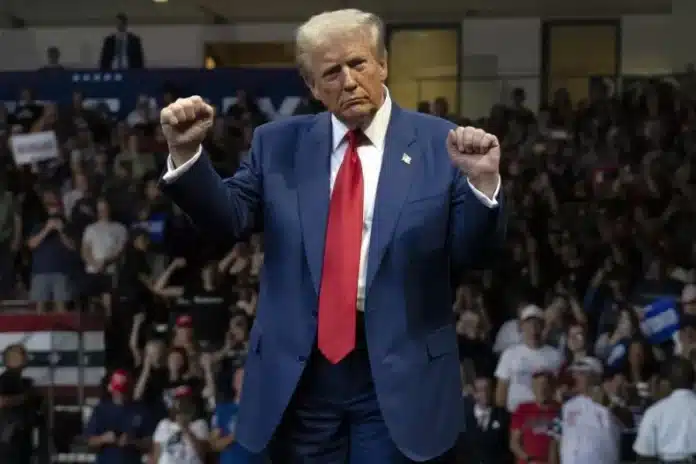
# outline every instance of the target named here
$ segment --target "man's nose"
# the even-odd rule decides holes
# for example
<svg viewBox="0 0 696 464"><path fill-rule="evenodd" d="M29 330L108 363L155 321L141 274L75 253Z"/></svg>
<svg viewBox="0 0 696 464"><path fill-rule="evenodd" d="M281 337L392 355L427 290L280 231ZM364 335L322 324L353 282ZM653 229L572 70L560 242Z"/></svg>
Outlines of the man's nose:
<svg viewBox="0 0 696 464"><path fill-rule="evenodd" d="M343 72L344 76L343 83L344 90L349 91L354 90L357 86L357 81L354 76L352 68L345 66Z"/></svg>

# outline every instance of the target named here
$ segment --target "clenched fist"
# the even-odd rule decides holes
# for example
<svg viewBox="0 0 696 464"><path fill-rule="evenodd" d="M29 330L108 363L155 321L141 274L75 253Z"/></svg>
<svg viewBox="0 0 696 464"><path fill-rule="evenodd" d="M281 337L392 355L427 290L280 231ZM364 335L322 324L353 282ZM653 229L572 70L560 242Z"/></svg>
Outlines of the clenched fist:
<svg viewBox="0 0 696 464"><path fill-rule="evenodd" d="M469 179L472 184L480 191L490 197L495 193L499 180L500 146L497 138L493 135L482 130L471 127L459 127L449 132L446 144L451 160Z"/></svg>
<svg viewBox="0 0 696 464"><path fill-rule="evenodd" d="M214 118L214 109L199 96L193 96L183 99L178 99L161 111L160 120L163 132L168 144L169 150L175 165L179 166L194 156L213 124Z"/></svg>

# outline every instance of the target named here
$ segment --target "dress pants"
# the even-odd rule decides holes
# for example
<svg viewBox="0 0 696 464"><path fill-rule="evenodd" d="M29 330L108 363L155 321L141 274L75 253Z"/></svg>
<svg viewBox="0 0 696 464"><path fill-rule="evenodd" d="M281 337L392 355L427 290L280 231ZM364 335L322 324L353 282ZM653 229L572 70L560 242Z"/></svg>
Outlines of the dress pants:
<svg viewBox="0 0 696 464"><path fill-rule="evenodd" d="M368 358L363 314L358 312L356 348L353 352L337 364L330 363L315 347L295 393L269 446L268 453L272 464L409 464L413 462L399 451L390 436L380 410ZM433 464L453 464L454 452L429 462Z"/></svg>

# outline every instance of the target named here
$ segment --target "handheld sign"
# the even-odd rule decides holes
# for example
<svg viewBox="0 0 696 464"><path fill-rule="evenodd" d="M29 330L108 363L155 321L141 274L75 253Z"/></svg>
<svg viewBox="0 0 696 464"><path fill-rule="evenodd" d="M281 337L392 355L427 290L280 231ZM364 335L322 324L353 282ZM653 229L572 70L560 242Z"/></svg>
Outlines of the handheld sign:
<svg viewBox="0 0 696 464"><path fill-rule="evenodd" d="M677 302L676 298L661 298L644 307L642 320L640 324L642 332L650 343L655 344L659 344L670 340L674 334L679 330L679 314L677 308Z"/></svg>
<svg viewBox="0 0 696 464"><path fill-rule="evenodd" d="M15 162L17 166L25 165L55 158L59 156L59 146L55 132L50 131L27 134L17 134L10 137L10 146Z"/></svg>

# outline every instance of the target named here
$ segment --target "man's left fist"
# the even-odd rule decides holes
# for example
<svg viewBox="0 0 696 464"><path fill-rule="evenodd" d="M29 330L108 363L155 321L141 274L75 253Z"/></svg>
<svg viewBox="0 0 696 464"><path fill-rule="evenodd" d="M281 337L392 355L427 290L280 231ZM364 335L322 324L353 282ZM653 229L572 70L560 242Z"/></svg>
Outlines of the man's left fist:
<svg viewBox="0 0 696 464"><path fill-rule="evenodd" d="M497 137L482 130L471 127L458 127L449 132L447 139L447 149L454 165L458 167L469 179L473 185L484 193L492 195L498 185L499 179L500 147Z"/></svg>

